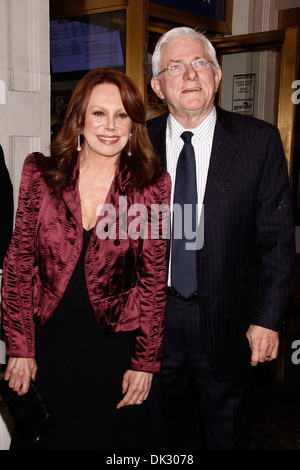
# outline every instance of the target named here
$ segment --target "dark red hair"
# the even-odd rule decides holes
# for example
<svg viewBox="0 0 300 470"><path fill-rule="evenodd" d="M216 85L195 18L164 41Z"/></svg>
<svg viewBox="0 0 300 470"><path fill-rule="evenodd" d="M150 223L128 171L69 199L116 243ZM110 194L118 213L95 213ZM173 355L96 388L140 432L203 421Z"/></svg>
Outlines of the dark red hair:
<svg viewBox="0 0 300 470"><path fill-rule="evenodd" d="M77 160L77 142L78 134L84 129L86 111L92 91L96 85L107 83L118 86L124 107L133 124L132 129L131 150L132 156L128 156L125 148L122 153L122 157L131 173L131 184L133 188L140 189L150 182L156 170L161 162L155 154L148 136L146 124L145 109L142 96L136 84L125 74L114 69L95 69L86 74L78 83L69 102L62 128L51 146L51 165L44 174L44 178L50 190L58 193L69 184L69 180Z"/></svg>

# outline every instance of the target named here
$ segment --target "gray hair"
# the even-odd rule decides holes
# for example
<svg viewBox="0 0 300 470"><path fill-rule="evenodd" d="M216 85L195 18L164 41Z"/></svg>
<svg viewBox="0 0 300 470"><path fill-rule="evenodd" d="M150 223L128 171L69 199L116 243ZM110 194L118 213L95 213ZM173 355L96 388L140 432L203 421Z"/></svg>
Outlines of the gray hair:
<svg viewBox="0 0 300 470"><path fill-rule="evenodd" d="M219 67L215 49L211 42L201 33L191 28L187 27L178 27L170 30L162 35L158 41L153 54L152 59L152 68L153 76L156 77L160 71L161 51L162 47L171 40L178 39L185 39L189 38L195 41L204 43L205 48L214 68L215 69Z"/></svg>

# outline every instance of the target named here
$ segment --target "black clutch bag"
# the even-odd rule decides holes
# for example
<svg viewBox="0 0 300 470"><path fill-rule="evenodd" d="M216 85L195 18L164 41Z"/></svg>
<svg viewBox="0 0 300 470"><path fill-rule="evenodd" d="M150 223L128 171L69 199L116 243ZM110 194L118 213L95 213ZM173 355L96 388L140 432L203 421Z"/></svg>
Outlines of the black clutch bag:
<svg viewBox="0 0 300 470"><path fill-rule="evenodd" d="M14 423L14 428L23 447L27 447L37 442L49 424L51 416L42 398L33 381L31 380L29 389L26 394L21 396L10 388L6 380L2 379L0 382L0 395L8 407L10 413Z"/></svg>

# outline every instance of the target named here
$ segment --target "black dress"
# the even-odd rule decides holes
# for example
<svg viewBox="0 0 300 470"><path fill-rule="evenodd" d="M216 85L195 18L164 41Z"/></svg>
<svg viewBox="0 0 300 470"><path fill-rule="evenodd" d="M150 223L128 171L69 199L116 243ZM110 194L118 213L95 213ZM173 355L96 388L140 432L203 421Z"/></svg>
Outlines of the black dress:
<svg viewBox="0 0 300 470"><path fill-rule="evenodd" d="M88 295L84 271L84 258L92 230L84 232L82 252L63 299L50 321L43 327L36 325L36 359L38 367L36 382L54 418L50 427L37 444L33 445L32 450L98 450L143 449L144 428L142 418L143 406L127 406L117 411L116 406L122 397L122 378L129 365L129 361L134 348L136 332L109 334L102 333L97 324ZM11 449L18 448L17 438L13 435Z"/></svg>

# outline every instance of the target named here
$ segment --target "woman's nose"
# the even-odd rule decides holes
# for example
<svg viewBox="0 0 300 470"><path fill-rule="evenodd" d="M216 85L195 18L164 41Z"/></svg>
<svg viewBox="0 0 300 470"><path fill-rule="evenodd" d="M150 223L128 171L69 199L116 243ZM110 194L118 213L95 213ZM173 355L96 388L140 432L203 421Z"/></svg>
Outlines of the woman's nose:
<svg viewBox="0 0 300 470"><path fill-rule="evenodd" d="M105 122L105 128L110 130L115 128L115 121L113 117L110 117L108 116Z"/></svg>

